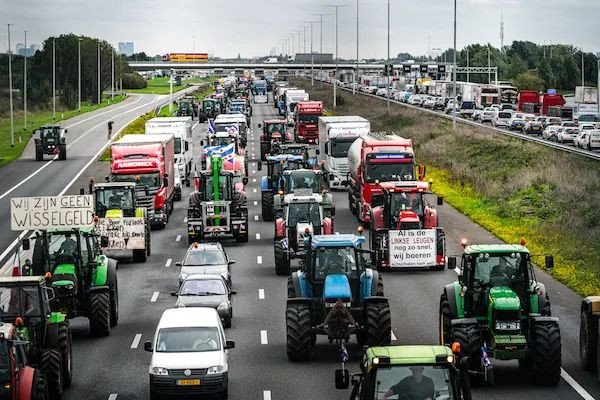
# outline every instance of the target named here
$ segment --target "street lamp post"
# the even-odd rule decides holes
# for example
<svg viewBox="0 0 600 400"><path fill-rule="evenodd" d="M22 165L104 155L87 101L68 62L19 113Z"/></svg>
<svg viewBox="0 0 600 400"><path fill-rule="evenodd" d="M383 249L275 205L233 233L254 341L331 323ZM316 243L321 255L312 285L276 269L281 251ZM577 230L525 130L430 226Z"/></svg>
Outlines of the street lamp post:
<svg viewBox="0 0 600 400"><path fill-rule="evenodd" d="M357 89L358 83L359 78L360 80L359 69L359 0L357 0L356 3L356 74L353 83L353 94L355 94Z"/></svg>
<svg viewBox="0 0 600 400"><path fill-rule="evenodd" d="M80 113L81 111L81 43L82 39L80 36L78 39L78 109Z"/></svg>
<svg viewBox="0 0 600 400"><path fill-rule="evenodd" d="M27 30L25 30L24 33L24 45L25 49L24 64L24 128L25 131L27 128L27 58L28 54L27 47Z"/></svg>
<svg viewBox="0 0 600 400"><path fill-rule="evenodd" d="M466 50L467 52L467 82L470 82L469 65L469 49L468 46Z"/></svg>
<svg viewBox="0 0 600 400"><path fill-rule="evenodd" d="M12 53L10 35L10 28L13 23L8 23L8 54L9 76L9 97L10 119L10 124L11 128L10 132L11 136L11 147L14 147L14 130L13 99L12 72Z"/></svg>
<svg viewBox="0 0 600 400"><path fill-rule="evenodd" d="M101 66L100 55L101 57L100 48L100 42L98 39L97 43L98 47L97 48L97 64L98 62L97 69L97 76L98 74L97 81L97 100L99 105L101 102Z"/></svg>
<svg viewBox="0 0 600 400"><path fill-rule="evenodd" d="M456 75L457 66L456 61L456 33L457 23L456 19L457 15L457 0L454 0L454 32L453 55L453 83L452 116L452 128L454 132L456 125L456 90L457 92Z"/></svg>
<svg viewBox="0 0 600 400"><path fill-rule="evenodd" d="M56 70L55 43L55 38L53 38L53 50L52 69L52 73L53 101L53 119L56 119Z"/></svg>
<svg viewBox="0 0 600 400"><path fill-rule="evenodd" d="M320 18L320 61L321 59L320 66L320 78L319 83L320 81L320 86L322 86L322 74L323 64L322 65L323 55L323 16L331 15L333 14L324 14L314 13L310 15L319 16Z"/></svg>
<svg viewBox="0 0 600 400"><path fill-rule="evenodd" d="M338 22L339 8L348 7L345 5L329 5L327 6L335 8L335 37L335 58L336 58L334 78L333 81L333 107L336 108L337 106L337 87L338 67L339 63L338 48Z"/></svg>
<svg viewBox="0 0 600 400"><path fill-rule="evenodd" d="M114 52L111 47L111 99L114 100L115 84L115 79L114 60Z"/></svg>
<svg viewBox="0 0 600 400"><path fill-rule="evenodd" d="M389 115L390 105L390 65L389 67L390 61L390 0L388 0L387 3L387 62L388 66L386 67L387 73L387 86L386 90L387 104L387 112Z"/></svg>
<svg viewBox="0 0 600 400"><path fill-rule="evenodd" d="M318 21L303 21L306 23L310 23L310 43L311 63L311 87L314 87L314 62L313 41L313 24L317 22Z"/></svg>
<svg viewBox="0 0 600 400"><path fill-rule="evenodd" d="M584 59L584 52L582 48L581 50L581 59L582 65L581 67L582 87L585 87L585 82Z"/></svg>

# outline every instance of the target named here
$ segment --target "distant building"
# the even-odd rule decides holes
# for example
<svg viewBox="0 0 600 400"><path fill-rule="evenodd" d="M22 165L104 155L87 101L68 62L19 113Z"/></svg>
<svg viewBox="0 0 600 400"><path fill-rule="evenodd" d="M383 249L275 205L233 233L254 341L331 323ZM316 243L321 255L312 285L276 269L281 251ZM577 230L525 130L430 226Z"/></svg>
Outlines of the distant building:
<svg viewBox="0 0 600 400"><path fill-rule="evenodd" d="M39 48L39 45L35 44L33 44L27 48L25 46L23 43L17 43L15 48L16 50L16 54L20 56L27 57L32 57Z"/></svg>
<svg viewBox="0 0 600 400"><path fill-rule="evenodd" d="M134 43L132 42L119 42L118 45L118 53L127 56L132 56L134 53Z"/></svg>
<svg viewBox="0 0 600 400"><path fill-rule="evenodd" d="M273 49L272 47L269 54L271 57L276 56L277 56L278 50L275 46Z"/></svg>
<svg viewBox="0 0 600 400"><path fill-rule="evenodd" d="M600 52L597 52L596 55L597 58L600 58Z"/></svg>

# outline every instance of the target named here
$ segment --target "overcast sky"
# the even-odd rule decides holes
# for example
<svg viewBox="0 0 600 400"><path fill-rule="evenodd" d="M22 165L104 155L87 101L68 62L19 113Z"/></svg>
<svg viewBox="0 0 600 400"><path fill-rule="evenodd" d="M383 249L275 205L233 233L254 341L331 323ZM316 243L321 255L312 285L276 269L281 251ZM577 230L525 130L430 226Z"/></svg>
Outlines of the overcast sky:
<svg viewBox="0 0 600 400"><path fill-rule="evenodd" d="M268 54L272 47L281 47L281 41L303 25L303 21L318 20L312 13L331 13L335 11L325 4L344 4L349 6L339 9L339 57L356 57L356 0L186 0L164 1L138 0L0 0L0 50L8 48L7 23L13 23L11 45L23 41L23 30L28 29L28 43L39 43L48 36L71 32L104 39L116 45L120 41L134 41L136 52L143 51L151 55L173 52L209 52L222 57L232 57L240 53L244 57ZM504 15L504 43L508 44L514 40L530 40L541 44L560 43L572 44L594 53L600 51L600 0L458 0L458 48L473 42L500 44L500 18ZM431 0L425 1L391 0L391 55L406 51L412 54L426 54L430 37L431 49L452 47L453 0ZM387 57L387 2L383 0L360 0L360 58ZM323 52L335 52L335 17L325 15L323 25ZM314 49L319 51L319 23L314 25ZM310 29L306 29L307 51L310 45ZM294 50L298 50L297 35Z"/></svg>

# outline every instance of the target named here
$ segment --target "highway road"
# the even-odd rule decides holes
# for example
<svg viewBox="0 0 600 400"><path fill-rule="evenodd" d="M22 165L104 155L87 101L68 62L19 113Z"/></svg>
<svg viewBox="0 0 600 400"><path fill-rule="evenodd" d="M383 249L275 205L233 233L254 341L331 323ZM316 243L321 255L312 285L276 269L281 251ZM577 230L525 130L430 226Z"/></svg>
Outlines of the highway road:
<svg viewBox="0 0 600 400"><path fill-rule="evenodd" d="M347 399L350 391L335 391L333 373L339 366L339 350L320 337L311 362L293 363L287 360L285 345L286 278L275 276L273 262L273 223L260 220L260 178L255 162L251 162L247 191L250 220L250 239L248 244L226 243L226 252L237 262L232 267L233 286L238 292L234 299L233 327L226 331L227 339L236 341L236 348L230 351L230 399L284 399L288 400ZM94 399L148 399L148 369L150 354L143 350L143 342L152 339L156 325L163 310L172 306L176 300L169 293L176 289L178 272L175 262L181 259L187 247L185 216L187 201L177 202L167 229L152 232L152 254L144 265L122 259L119 270L120 323L107 338L88 338L86 319L72 320L74 335L74 374L72 387L65 392L64 400ZM546 284L552 302L553 314L561 319L564 378L558 387L540 387L531 383L528 375L519 369L516 362L496 363L496 386L474 389L474 397L478 399L600 399L600 388L595 377L580 370L578 352L579 296L538 269L538 279ZM457 278L453 269L437 272L385 273L386 295L390 298L394 344L432 344L438 341L438 306L440 292L444 284ZM89 176L103 177L108 171L106 163L93 162L84 170L84 165L106 140L105 129L102 124L89 133L97 148L81 145L81 154L70 158L74 169L55 168L60 163L55 161L44 175L46 180L55 176L55 180L45 186L27 186L28 190L15 190L14 196L60 192L79 170L83 171L66 193L78 193L79 187L85 187ZM446 230L449 254L460 254L460 238L467 237L473 243L499 242L496 238L446 204L438 207L441 224ZM336 205L335 228L339 233L354 232L358 223L348 210L346 192L336 192L334 196ZM259 157L258 132L257 123L275 114L270 104L254 106L253 130L249 138L248 154L253 161ZM361 349L354 343L349 348L351 357L350 368L356 371ZM199 142L206 130L205 124L199 124L194 131L194 140L199 153ZM135 117L132 112L115 120L119 127L129 118ZM145 97L135 105L128 103L132 108L146 100L149 108L153 99ZM1 211L8 213L4 197ZM190 189L184 188L184 200Z"/></svg>

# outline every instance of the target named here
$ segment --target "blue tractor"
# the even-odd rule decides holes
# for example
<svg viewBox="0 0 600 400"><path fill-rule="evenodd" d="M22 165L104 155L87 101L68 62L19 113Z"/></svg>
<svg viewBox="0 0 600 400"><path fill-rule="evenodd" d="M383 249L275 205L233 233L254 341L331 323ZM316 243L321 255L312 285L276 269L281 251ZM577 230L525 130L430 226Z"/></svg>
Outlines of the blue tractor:
<svg viewBox="0 0 600 400"><path fill-rule="evenodd" d="M391 315L388 300L384 295L382 277L365 262L364 254L371 252L360 247L366 241L363 235L343 234L341 235L318 235L305 237L306 254L299 270L292 273L288 280L288 295L286 313L287 357L292 361L308 360L316 343L316 335L326 335L330 343L334 342L340 346L349 341L351 335L356 335L358 342L362 345L373 346L388 345L391 341Z"/></svg>

